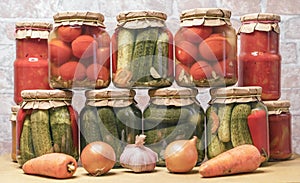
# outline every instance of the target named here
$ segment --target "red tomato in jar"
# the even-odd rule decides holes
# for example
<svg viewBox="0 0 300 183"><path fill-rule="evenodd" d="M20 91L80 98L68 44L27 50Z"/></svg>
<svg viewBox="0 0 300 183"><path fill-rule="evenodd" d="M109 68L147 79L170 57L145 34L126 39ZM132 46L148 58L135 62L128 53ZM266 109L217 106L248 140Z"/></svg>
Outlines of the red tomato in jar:
<svg viewBox="0 0 300 183"><path fill-rule="evenodd" d="M75 61L69 61L59 67L59 73L61 76L63 80L74 80L81 81L85 79L86 75L86 69L84 65L79 62Z"/></svg>
<svg viewBox="0 0 300 183"><path fill-rule="evenodd" d="M109 78L109 70L105 67L102 66L98 64L91 64L87 69L87 78L92 81L95 81L99 79L105 81L107 81Z"/></svg>
<svg viewBox="0 0 300 183"><path fill-rule="evenodd" d="M212 27L204 26L193 26L191 27L184 27L182 30L182 35L184 40L194 43L198 44L202 42L205 39L211 34L213 30Z"/></svg>
<svg viewBox="0 0 300 183"><path fill-rule="evenodd" d="M231 46L225 37L221 34L212 34L199 45L199 48L198 48L201 55L205 60L212 61L221 60L226 59L228 55L231 50Z"/></svg>
<svg viewBox="0 0 300 183"><path fill-rule="evenodd" d="M107 67L105 68L110 68L110 48L108 47L101 47L97 49L97 63L101 65Z"/></svg>
<svg viewBox="0 0 300 183"><path fill-rule="evenodd" d="M199 80L208 79L212 77L213 67L212 69L211 65L204 61L196 61L198 62L194 63L190 69L190 73L194 79L195 80Z"/></svg>
<svg viewBox="0 0 300 183"><path fill-rule="evenodd" d="M176 59L182 63L182 64L190 66L191 65L194 63L198 56L198 52L197 47L193 44L187 41L180 41L175 47L175 53Z"/></svg>

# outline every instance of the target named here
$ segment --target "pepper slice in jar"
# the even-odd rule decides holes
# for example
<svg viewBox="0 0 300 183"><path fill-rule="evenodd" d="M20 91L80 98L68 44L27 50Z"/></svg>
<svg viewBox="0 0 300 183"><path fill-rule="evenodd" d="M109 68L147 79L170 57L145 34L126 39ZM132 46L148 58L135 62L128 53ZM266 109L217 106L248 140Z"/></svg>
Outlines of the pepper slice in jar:
<svg viewBox="0 0 300 183"><path fill-rule="evenodd" d="M265 110L253 110L249 116L247 117L247 121L251 136L254 147L255 146L259 149L263 157L267 159L264 160L268 160L268 157L270 153L269 150L269 135L265 133L268 132L267 118L267 114Z"/></svg>

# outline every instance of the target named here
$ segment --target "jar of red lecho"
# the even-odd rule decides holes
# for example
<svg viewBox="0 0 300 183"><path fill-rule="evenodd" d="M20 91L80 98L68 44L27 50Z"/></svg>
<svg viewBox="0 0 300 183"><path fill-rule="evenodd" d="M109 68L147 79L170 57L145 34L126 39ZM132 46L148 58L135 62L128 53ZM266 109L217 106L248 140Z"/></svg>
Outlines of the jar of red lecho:
<svg viewBox="0 0 300 183"><path fill-rule="evenodd" d="M278 23L280 22L280 16L278 15L266 13L261 13L257 14L251 14L241 17L242 25L239 30L240 38L239 70L239 75L240 77L238 85L241 86L262 86L262 100L276 100L280 98L280 92L281 88L280 81L281 57L279 53L279 38L280 32Z"/></svg>
<svg viewBox="0 0 300 183"><path fill-rule="evenodd" d="M15 25L16 31L15 37L16 39L16 59L14 63L14 101L18 104L22 102L21 91L31 89L50 89L48 81L48 60L47 62L48 54L48 48L47 41L50 30L51 32L52 25L48 23L42 22L20 22Z"/></svg>
<svg viewBox="0 0 300 183"><path fill-rule="evenodd" d="M291 129L291 114L289 110L290 104L290 102L285 100L281 100L283 101L265 101L264 103L267 107L268 108L269 120L269 126L270 148L270 160L284 160L289 159L292 155Z"/></svg>

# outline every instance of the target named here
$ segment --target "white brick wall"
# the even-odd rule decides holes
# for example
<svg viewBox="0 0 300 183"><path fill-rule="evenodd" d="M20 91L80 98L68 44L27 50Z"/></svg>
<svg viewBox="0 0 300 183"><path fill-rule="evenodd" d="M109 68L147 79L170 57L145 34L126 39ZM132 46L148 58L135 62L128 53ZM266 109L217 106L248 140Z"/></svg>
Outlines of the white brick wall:
<svg viewBox="0 0 300 183"><path fill-rule="evenodd" d="M232 21L235 28L240 27L239 17L244 14L259 12L268 12L280 14L282 18L281 26L281 38L282 72L282 99L287 99L292 101L291 111L293 115L293 148L295 152L300 153L300 122L300 103L298 102L300 93L300 78L299 74L300 70L300 35L299 31L300 27L300 13L298 9L300 6L300 1L290 0L281 1L275 0L246 0L242 1L230 0L217 0L213 1L209 0L96 0L51 0L47 1L39 0L11 0L0 2L1 11L0 12L0 78L0 155L10 151L11 130L9 121L10 111L10 107L14 105L13 98L13 62L15 59L15 51L14 30L15 22L22 21L52 21L52 16L56 13L62 11L94 11L103 13L106 19L105 23L109 32L112 33L116 24L115 16L122 11L141 9L158 10L167 13L168 17L167 24L174 34L178 28L179 15L182 10L198 7L213 7L226 8L232 11L233 16ZM209 98L207 93L207 89L201 89L201 93L199 97L204 108ZM74 102L79 110L83 102L84 98L79 95L78 97L79 101Z"/></svg>

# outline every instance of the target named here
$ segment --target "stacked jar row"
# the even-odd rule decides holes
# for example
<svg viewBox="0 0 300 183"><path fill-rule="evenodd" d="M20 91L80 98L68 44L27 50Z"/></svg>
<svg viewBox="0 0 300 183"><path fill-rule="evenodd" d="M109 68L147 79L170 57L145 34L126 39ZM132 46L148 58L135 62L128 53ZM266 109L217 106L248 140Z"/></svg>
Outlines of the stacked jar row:
<svg viewBox="0 0 300 183"><path fill-rule="evenodd" d="M281 58L279 54L279 25L280 17L272 14L256 14L243 16L241 19L243 23L239 31L241 38L241 52L239 56L239 68L237 62L237 38L235 29L231 27L230 17L232 12L222 9L194 9L182 12L180 28L175 35L174 42L172 33L167 28L165 23L167 16L163 12L144 11L121 13L117 17L118 25L111 39L105 28L104 17L101 13L81 12L73 12L59 13L54 16L54 27L49 36L50 26L16 25L17 39L17 58L15 64L15 100L17 104L21 102L20 92L24 89L72 89L76 88L87 89L101 89L109 86L111 78L115 86L122 88L155 88L172 86L174 78L179 86L196 87L232 86L238 82L238 86L259 86L263 87L262 100L276 100L280 98L280 62ZM38 72L33 72L27 69L34 67ZM29 34L23 34L27 29ZM38 73L38 76L31 73ZM48 60L48 64L44 60Z"/></svg>
<svg viewBox="0 0 300 183"><path fill-rule="evenodd" d="M88 144L95 141L103 141L111 145L119 158L126 145L134 143L135 136L142 133L147 136L145 144L159 155L157 165L165 166L163 153L168 144L176 140L189 139L193 136L197 136L198 164L203 161L206 153L208 158L212 158L231 148L244 144L254 144L259 150L266 161L270 158L274 160L281 160L290 158L292 154L291 147L291 116L289 112L289 102L268 102L262 103L260 99L261 87L229 87L227 88L218 88L210 90L211 98L206 114L197 100L197 90L185 88L169 88L149 90L150 101L143 111L137 106L134 98L136 93L132 90L92 90L86 91L86 100L84 108L80 112L79 116L70 103L72 99L72 92L57 90L26 90L21 93L24 100L15 120L16 126L17 161L21 164L34 157L51 152L62 152L77 158L80 151Z"/></svg>
<svg viewBox="0 0 300 183"><path fill-rule="evenodd" d="M85 92L86 100L85 105L79 114L74 109L71 104L72 97L73 93L69 91L55 90L26 90L22 91L23 103L16 116L16 142L17 146L16 155L16 159L21 165L28 160L46 153L56 152L60 152L68 154L78 159L80 153L88 143L98 141L102 141L111 145L115 152L118 160L126 145L134 143L136 135L145 134L146 136L145 144L159 155L157 165L165 166L163 153L167 145L176 140L187 139L197 136L198 163L203 162L205 155L205 135L204 130L205 122L205 116L204 111L198 101L196 100L197 90L184 88L179 89L169 88L165 89L155 89L149 91L150 99L149 103L143 111L138 107L134 98L136 93L132 90L123 89L113 90L89 90ZM116 166L120 166L117 162Z"/></svg>

